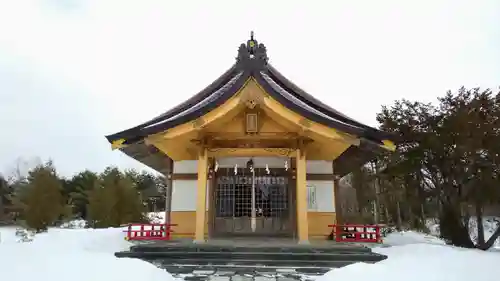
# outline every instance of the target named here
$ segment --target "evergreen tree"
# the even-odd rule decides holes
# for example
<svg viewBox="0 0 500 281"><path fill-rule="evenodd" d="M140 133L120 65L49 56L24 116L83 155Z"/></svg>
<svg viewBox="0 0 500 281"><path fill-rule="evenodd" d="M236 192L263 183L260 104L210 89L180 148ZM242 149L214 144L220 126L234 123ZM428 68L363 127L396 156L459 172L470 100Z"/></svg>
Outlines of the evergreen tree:
<svg viewBox="0 0 500 281"><path fill-rule="evenodd" d="M99 184L87 193L88 197L87 216L89 225L96 227L116 227L124 224L136 222L142 222L146 221L144 214L145 209L143 205L139 191L135 188L135 184L130 177L121 172L115 168L108 168L100 175Z"/></svg>
<svg viewBox="0 0 500 281"><path fill-rule="evenodd" d="M86 170L75 175L70 179L64 181L65 190L67 201L72 203L72 212L75 217L82 218L87 218L88 191L92 190L99 185L99 179L97 174L88 170Z"/></svg>
<svg viewBox="0 0 500 281"><path fill-rule="evenodd" d="M1 221L6 218L7 214L7 208L11 205L11 201L12 189L8 181L1 175L0 176L0 221Z"/></svg>
<svg viewBox="0 0 500 281"><path fill-rule="evenodd" d="M32 169L29 173L26 187L18 192L16 197L17 205L23 210L21 215L25 222L27 227L31 228L39 232L45 230L63 216L67 210L62 192L62 185L60 180L56 173L57 172L50 161Z"/></svg>
<svg viewBox="0 0 500 281"><path fill-rule="evenodd" d="M424 221L426 214L439 219L441 234L450 244L465 247L489 248L500 234L500 226L489 240L484 242L482 223L478 223L479 238L477 242L471 240L468 227L468 219L473 213L481 222L482 210L485 206L499 203L498 184L500 169L500 100L499 94L494 95L490 90L470 89L461 88L456 94L449 92L439 100L439 106L404 100L396 102L393 106L384 108L377 118L382 125L382 129L398 134L402 140L397 152L389 156L382 156L380 160L386 168L381 178L385 183L385 188L392 188L391 193L399 192L404 198L404 208L400 209L403 219L406 215L408 220L413 227L415 221Z"/></svg>

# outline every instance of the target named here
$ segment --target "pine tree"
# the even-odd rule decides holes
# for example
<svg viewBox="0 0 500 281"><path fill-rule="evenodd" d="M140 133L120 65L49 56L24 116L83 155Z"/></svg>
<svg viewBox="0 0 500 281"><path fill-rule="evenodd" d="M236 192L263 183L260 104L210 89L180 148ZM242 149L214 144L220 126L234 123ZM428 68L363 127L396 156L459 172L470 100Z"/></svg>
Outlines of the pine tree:
<svg viewBox="0 0 500 281"><path fill-rule="evenodd" d="M38 166L29 172L28 181L26 188L19 192L17 199L18 204L22 210L22 215L27 227L31 228L39 232L45 230L63 216L67 210L62 192L62 185L51 162Z"/></svg>
<svg viewBox="0 0 500 281"><path fill-rule="evenodd" d="M470 238L468 220L471 215L476 216L480 220L484 207L493 206L499 203L498 180L500 173L500 93L493 94L491 90L469 89L461 88L455 93L449 92L439 100L439 106L404 100L398 101L391 107L385 107L377 117L383 130L395 133L401 137L397 152L388 157L380 159L386 167L382 179L386 184L387 193L401 195L397 209L401 214L400 218L414 228L419 224L423 224L427 214L439 220L441 236L451 244L462 247L488 249L500 235L500 226L486 242L483 233L482 224L478 224L479 237L477 243Z"/></svg>
<svg viewBox="0 0 500 281"><path fill-rule="evenodd" d="M145 209L142 203L140 194L131 178L115 168L107 168L100 176L99 185L95 186L92 190L87 193L88 195L87 217L89 225L96 227L116 227L127 223L140 222L144 222L145 218L144 213Z"/></svg>
<svg viewBox="0 0 500 281"><path fill-rule="evenodd" d="M10 200L12 191L8 181L1 175L0 176L0 222L4 219L5 219L7 211L6 211L8 206L10 205Z"/></svg>

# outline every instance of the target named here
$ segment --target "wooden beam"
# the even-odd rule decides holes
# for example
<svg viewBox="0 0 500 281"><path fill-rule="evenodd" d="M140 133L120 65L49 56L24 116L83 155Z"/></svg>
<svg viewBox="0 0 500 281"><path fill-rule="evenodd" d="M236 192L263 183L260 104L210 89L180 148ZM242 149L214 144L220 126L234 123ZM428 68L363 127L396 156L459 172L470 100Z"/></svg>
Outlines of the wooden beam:
<svg viewBox="0 0 500 281"><path fill-rule="evenodd" d="M273 156L286 157L290 157L294 156L296 150L289 148L209 148L208 151L210 157L246 157Z"/></svg>
<svg viewBox="0 0 500 281"><path fill-rule="evenodd" d="M342 211L340 192L339 181L340 177L335 174L335 164L332 160L333 176L333 185L334 193L333 191L334 196L334 200L336 217L336 223L334 224L341 225L344 223L343 218L343 209Z"/></svg>
<svg viewBox="0 0 500 281"><path fill-rule="evenodd" d="M321 174L309 173L307 174L306 175L306 180L311 181L333 181L335 177L334 175L330 174ZM197 178L197 174L195 173L177 173L172 175L172 179L175 180L196 180ZM284 168L270 168L271 172L272 173L268 176L285 176L289 174ZM223 171L227 169L234 170L234 168L219 168L218 172L224 175ZM262 175L265 176L267 175Z"/></svg>
<svg viewBox="0 0 500 281"><path fill-rule="evenodd" d="M209 139L218 140L218 139L229 140L237 140L242 139L246 140L255 139L261 140L262 139L296 139L300 137L299 133L293 132L260 132L256 134L247 134L243 132L225 132L221 133L207 132L203 135Z"/></svg>
<svg viewBox="0 0 500 281"><path fill-rule="evenodd" d="M165 223L170 225L171 221L171 210L172 198L173 184L172 186L173 181L172 177L173 171L173 166L174 164L172 159L168 158L166 162L167 169L166 176L166 188L165 193L166 191L165 197L166 201L165 210Z"/></svg>
<svg viewBox="0 0 500 281"><path fill-rule="evenodd" d="M308 223L307 192L306 169L306 157L304 149L298 148L296 154L296 203L297 229L299 244L309 244Z"/></svg>
<svg viewBox="0 0 500 281"><path fill-rule="evenodd" d="M216 178L214 169L216 160L214 158L210 158L208 159L209 165L208 173L209 173L207 185L208 185L207 192L208 192L207 197L208 195L208 213L207 211L208 219L207 218L208 225L208 238L209 240L212 236L215 224L214 222L215 218L216 199L215 196L216 182Z"/></svg>
<svg viewBox="0 0 500 281"><path fill-rule="evenodd" d="M205 226L207 222L206 219L206 198L207 194L208 164L208 153L206 148L200 148L198 158L197 184L196 207L195 234L194 241L196 243L205 243Z"/></svg>
<svg viewBox="0 0 500 281"><path fill-rule="evenodd" d="M238 140L212 140L209 142L210 148L290 148L292 149L296 147L296 141L292 140L270 139L265 140L253 139L242 139Z"/></svg>
<svg viewBox="0 0 500 281"><path fill-rule="evenodd" d="M229 133L220 136L207 134L201 135L195 139L191 139L190 142L197 146L205 145L209 148L287 148L296 149L300 141L306 146L314 142L313 139L301 137L294 133L278 134L267 134L263 135L259 134L249 135L244 135L240 133L234 134Z"/></svg>

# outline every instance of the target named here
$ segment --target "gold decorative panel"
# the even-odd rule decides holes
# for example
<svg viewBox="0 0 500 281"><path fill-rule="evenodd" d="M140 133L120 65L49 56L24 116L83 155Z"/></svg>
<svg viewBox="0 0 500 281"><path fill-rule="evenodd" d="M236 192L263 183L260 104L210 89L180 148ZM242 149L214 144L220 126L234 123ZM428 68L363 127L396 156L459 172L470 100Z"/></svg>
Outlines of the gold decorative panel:
<svg viewBox="0 0 500 281"><path fill-rule="evenodd" d="M256 113L247 113L246 116L246 133L257 133L258 131L258 114Z"/></svg>

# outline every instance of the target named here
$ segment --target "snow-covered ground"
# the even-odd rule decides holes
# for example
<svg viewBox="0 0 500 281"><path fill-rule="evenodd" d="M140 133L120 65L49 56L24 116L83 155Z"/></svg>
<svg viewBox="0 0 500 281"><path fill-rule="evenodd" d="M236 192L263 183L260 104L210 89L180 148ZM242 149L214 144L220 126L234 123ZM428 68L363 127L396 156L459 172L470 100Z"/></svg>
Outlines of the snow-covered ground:
<svg viewBox="0 0 500 281"><path fill-rule="evenodd" d="M485 252L477 250L470 250L446 246L438 239L412 232L390 234L385 240L387 244L397 245L385 248L375 248L374 251L388 256L387 260L374 264L358 263L338 269L334 269L320 277L315 281L356 280L385 281L423 281L464 281L468 280L481 281L490 281L499 280L500 272L500 252L496 251Z"/></svg>
<svg viewBox="0 0 500 281"><path fill-rule="evenodd" d="M134 259L119 259L114 257L114 252L127 249L131 244L124 240L124 234L122 229L115 228L95 230L91 229L51 229L46 233L37 234L31 243L19 243L15 233L15 228L9 227L1 227L0 232L0 280L13 281L39 280L46 281L61 281L70 279L72 281L135 281L139 280L158 281L168 281L174 279L169 273L149 263Z"/></svg>
<svg viewBox="0 0 500 281"><path fill-rule="evenodd" d="M174 279L171 275L149 263L133 259L117 259L112 253L129 248L130 243L124 240L123 229L115 228L95 230L91 229L50 229L48 233L37 234L32 242L20 243L15 235L15 228L3 227L0 231L0 280L23 281L32 279L56 281L70 279L74 281L126 281L130 280L167 281ZM489 281L497 280L500 275L500 251L484 251L462 249L444 245L443 241L433 236L410 231L389 234L384 240L385 246L372 249L388 256L387 260L374 264L355 264L339 269L334 269L315 281L353 280L388 281L396 280L441 281ZM81 222L75 222L70 227L82 226Z"/></svg>
<svg viewBox="0 0 500 281"><path fill-rule="evenodd" d="M374 264L357 263L340 269L334 269L320 277L315 281L355 280L386 281L413 281L449 281L464 281L469 280L482 281L499 280L500 272L500 249L496 248L486 252L478 250L465 249L445 245L444 241L435 236L411 231L390 233L384 240L384 247L375 247L372 251L389 256L387 260ZM485 235L488 239L494 231L495 225L487 221L485 225ZM440 234L434 229L431 233Z"/></svg>

